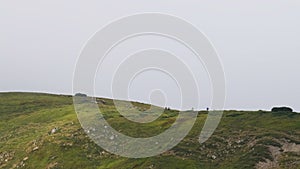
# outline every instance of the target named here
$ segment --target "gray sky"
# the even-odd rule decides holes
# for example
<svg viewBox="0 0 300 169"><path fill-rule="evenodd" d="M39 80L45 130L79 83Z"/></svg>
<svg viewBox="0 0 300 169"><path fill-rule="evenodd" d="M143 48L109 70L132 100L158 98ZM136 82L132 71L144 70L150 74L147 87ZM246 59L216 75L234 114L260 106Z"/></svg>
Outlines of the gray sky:
<svg viewBox="0 0 300 169"><path fill-rule="evenodd" d="M242 1L238 0L220 1L190 1L182 0L146 1L135 0L129 1L92 1L56 0L46 1L30 0L24 1L0 0L0 91L32 91L68 94L72 93L72 78L77 58L86 41L100 28L114 20L127 15L144 12L158 12L175 15L184 19L196 26L208 36L218 52L225 71L227 87L226 109L269 109L273 106L280 105L290 106L299 111L300 83L299 75L300 69L300 25L299 21L300 15L300 2L296 0L262 0ZM147 87L145 83L150 85L156 78L169 79L163 75L153 72L136 78L132 86L130 95L132 99L144 101L148 101L148 95L144 92ZM197 80L204 86L200 89L203 95L200 109L208 106L211 98L205 72L202 66L192 62L183 56L183 60L191 63L191 69L200 69ZM159 44L155 38L144 37L127 43L120 47L120 51L115 51L111 55L119 56L122 50L126 50L134 44L139 48L152 47ZM162 80L160 85L176 97L176 87ZM102 87L96 88L97 95L110 96ZM175 49L175 44L166 41L160 44ZM177 101L172 99L167 103L172 107L176 107ZM183 54L184 50L176 46L177 52ZM138 43L144 41L148 43Z"/></svg>

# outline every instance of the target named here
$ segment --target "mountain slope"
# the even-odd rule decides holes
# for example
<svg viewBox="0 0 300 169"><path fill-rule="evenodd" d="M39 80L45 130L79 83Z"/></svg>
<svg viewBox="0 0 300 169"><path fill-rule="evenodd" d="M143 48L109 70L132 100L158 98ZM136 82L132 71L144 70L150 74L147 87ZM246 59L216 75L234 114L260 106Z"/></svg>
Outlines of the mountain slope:
<svg viewBox="0 0 300 169"><path fill-rule="evenodd" d="M207 116L206 112L200 112L193 128L187 137L178 145L171 150L158 156L142 159L129 159L110 154L92 142L83 131L77 119L71 96L30 93L0 93L0 168L119 168L242 168L300 168L300 114L284 112L269 112L259 111L255 112L225 111L221 122L214 134L205 144L199 144L198 137ZM143 137L152 136L162 132L173 123L178 112L171 110L166 110L162 116L157 120L148 124L138 124L130 122L118 114L111 99L98 99L103 102L98 106L104 111L104 117L115 129L120 130L125 134L136 137ZM146 110L150 106L142 103L134 103L135 106L142 110Z"/></svg>

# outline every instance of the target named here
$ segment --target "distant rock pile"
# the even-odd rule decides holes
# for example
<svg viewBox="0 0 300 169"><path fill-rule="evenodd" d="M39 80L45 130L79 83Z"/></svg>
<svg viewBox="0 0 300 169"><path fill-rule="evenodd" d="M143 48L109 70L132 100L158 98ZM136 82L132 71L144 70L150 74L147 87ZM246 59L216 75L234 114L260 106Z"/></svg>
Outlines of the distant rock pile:
<svg viewBox="0 0 300 169"><path fill-rule="evenodd" d="M288 107L274 107L274 109L273 107L271 111L274 112L293 112L293 109Z"/></svg>

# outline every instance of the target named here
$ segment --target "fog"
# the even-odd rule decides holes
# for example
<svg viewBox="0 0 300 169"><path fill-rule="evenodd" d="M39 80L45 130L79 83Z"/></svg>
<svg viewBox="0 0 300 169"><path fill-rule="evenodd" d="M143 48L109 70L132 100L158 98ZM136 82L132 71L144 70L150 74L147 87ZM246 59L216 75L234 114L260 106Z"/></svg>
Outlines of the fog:
<svg viewBox="0 0 300 169"><path fill-rule="evenodd" d="M261 1L257 0L247 1L183 1L176 0L154 1L118 1L114 0L108 1L82 1L60 0L42 1L34 0L21 1L1 0L0 5L0 92L19 91L27 91L63 94L72 94L72 79L77 59L82 49L90 37L98 30L112 21L124 16L146 12L156 12L174 15L184 19L195 26L207 36L217 51L224 70L226 81L226 96L225 109L259 110L257 109L269 110L274 106L289 106L296 110L300 111L299 99L300 95L300 80L299 76L300 68L300 25L299 21L300 15L300 2L296 0L271 0ZM124 51L155 47L168 48L177 52L181 59L188 63L200 84L201 101L199 109L209 107L211 100L211 89L208 76L203 66L189 59L188 51L174 43L163 38L147 37L133 39L123 44L116 50L112 51L111 57L116 59L107 60L108 65L116 64L120 62L117 58L122 56ZM152 89L148 86L159 86L171 95L167 102L167 106L177 108L179 94L178 90L167 76L154 72L148 72L141 76L137 76L130 89L130 98L144 102L150 102L149 95L146 91ZM109 73L113 71L113 66L104 66L106 76L96 76L96 96L112 97L107 89L101 86L101 80L110 78Z"/></svg>

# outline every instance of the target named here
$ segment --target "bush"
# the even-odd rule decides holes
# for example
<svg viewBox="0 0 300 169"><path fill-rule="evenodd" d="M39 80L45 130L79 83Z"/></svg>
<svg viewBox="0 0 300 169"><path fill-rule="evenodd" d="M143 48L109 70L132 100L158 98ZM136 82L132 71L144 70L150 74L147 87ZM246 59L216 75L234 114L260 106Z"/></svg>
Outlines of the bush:
<svg viewBox="0 0 300 169"><path fill-rule="evenodd" d="M272 112L293 112L293 109L288 107L274 107L273 109L272 107Z"/></svg>
<svg viewBox="0 0 300 169"><path fill-rule="evenodd" d="M83 97L87 97L87 95L82 93L76 93L75 96Z"/></svg>

